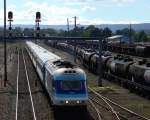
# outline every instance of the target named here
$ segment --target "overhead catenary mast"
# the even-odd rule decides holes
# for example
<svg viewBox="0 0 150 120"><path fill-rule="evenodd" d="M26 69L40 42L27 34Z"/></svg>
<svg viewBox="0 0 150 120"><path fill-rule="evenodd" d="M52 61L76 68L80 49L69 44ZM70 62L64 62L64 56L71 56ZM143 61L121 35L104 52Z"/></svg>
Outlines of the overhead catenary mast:
<svg viewBox="0 0 150 120"><path fill-rule="evenodd" d="M74 18L74 27L75 37L77 37L77 29L76 31L77 27L77 23L76 25L77 21L77 17L76 16L72 18ZM76 63L76 44L77 44L76 40L74 40L74 63Z"/></svg>

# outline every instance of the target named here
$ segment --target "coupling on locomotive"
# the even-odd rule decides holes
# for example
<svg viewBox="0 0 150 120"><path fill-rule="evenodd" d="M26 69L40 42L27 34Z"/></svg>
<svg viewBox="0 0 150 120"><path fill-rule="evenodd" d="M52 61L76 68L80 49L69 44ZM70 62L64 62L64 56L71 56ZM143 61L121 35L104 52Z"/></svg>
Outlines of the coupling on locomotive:
<svg viewBox="0 0 150 120"><path fill-rule="evenodd" d="M45 88L45 89L50 97L52 105L57 106L86 106L86 103L88 100L87 80L85 72L81 69L75 65L68 61L63 60L62 58L43 48L36 44L35 44L32 42L27 41L26 43L27 47L26 48L30 57L37 72L40 78L41 82Z"/></svg>

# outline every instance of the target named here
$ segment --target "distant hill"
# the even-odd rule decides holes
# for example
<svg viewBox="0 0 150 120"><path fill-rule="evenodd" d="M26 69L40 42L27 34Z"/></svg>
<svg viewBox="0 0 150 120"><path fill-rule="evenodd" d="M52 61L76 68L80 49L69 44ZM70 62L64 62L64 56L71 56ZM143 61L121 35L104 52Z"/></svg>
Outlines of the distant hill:
<svg viewBox="0 0 150 120"><path fill-rule="evenodd" d="M125 28L129 28L130 25L129 24L104 24L102 25L97 25L97 27L102 28L108 27L113 31L120 30ZM150 23L143 23L141 24L133 24L131 26L133 27L131 28L137 31L143 30L146 31L150 31Z"/></svg>
<svg viewBox="0 0 150 120"><path fill-rule="evenodd" d="M107 27L111 29L113 31L120 30L124 28L129 28L129 24L103 24L99 25L94 25L99 28L103 28ZM136 30L137 31L143 30L147 32L150 32L150 23L142 23L140 24L132 24L132 29ZM67 30L67 26L65 25L40 25L41 29L46 28L52 28L58 30L62 29L63 30ZM29 28L34 28L34 25L23 25L17 24L12 26L14 27ZM75 27L72 25L70 25L70 29L72 29ZM81 25L80 26L86 27L89 25Z"/></svg>

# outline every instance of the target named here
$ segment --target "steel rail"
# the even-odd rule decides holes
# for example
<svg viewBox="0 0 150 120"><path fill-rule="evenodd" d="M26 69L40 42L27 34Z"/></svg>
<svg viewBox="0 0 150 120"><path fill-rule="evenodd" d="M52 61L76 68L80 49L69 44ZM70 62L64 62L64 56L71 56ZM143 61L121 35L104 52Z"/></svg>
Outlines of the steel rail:
<svg viewBox="0 0 150 120"><path fill-rule="evenodd" d="M19 50L18 52L18 62L17 75L17 89L16 102L16 120L17 120L18 112L18 87L19 75L19 66L20 68L19 63L20 65L19 56Z"/></svg>
<svg viewBox="0 0 150 120"><path fill-rule="evenodd" d="M92 101L101 106L107 110L109 111L111 110L107 107L103 105L97 100L95 100L93 99ZM131 118L128 118L120 113L121 112L117 112L117 114L121 117L119 118L123 118L125 120L129 120Z"/></svg>
<svg viewBox="0 0 150 120"><path fill-rule="evenodd" d="M28 71L27 70L26 63L24 55L23 50L22 51L23 59L24 63L26 76L28 85L28 87L30 95L30 99L31 101L33 114L34 120L37 120L36 113L35 114L35 109L33 101L33 99L31 91L31 87L29 81Z"/></svg>
<svg viewBox="0 0 150 120"><path fill-rule="evenodd" d="M132 111L114 102L106 97L103 96L98 93L92 89L93 88L88 87L94 94L95 92L98 97L102 96L103 98L104 99L111 103L112 104L116 106L129 113L141 118L142 119L146 120L150 120L150 119L138 114L138 113Z"/></svg>
<svg viewBox="0 0 150 120"><path fill-rule="evenodd" d="M118 120L120 120L119 116L118 115L118 114L114 109L107 101L108 100L105 100L102 96L97 93L92 89L89 87L90 90L99 97L108 105L112 112L116 117Z"/></svg>
<svg viewBox="0 0 150 120"><path fill-rule="evenodd" d="M98 120L102 120L101 116L99 111L90 98L89 102L95 110L98 116Z"/></svg>

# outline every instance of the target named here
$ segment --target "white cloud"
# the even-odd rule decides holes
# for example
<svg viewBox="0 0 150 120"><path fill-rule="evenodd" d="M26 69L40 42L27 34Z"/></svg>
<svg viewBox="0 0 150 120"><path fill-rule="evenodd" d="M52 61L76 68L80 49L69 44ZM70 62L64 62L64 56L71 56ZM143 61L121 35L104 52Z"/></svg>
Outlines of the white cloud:
<svg viewBox="0 0 150 120"><path fill-rule="evenodd" d="M132 4L136 1L134 0L113 0L111 1L117 5L118 6L122 6L120 7L127 5Z"/></svg>
<svg viewBox="0 0 150 120"><path fill-rule="evenodd" d="M89 5L85 6L81 9L84 11L92 11L96 10L96 8L92 6L87 6Z"/></svg>
<svg viewBox="0 0 150 120"><path fill-rule="evenodd" d="M13 11L14 15L14 24L34 24L35 18L35 13L38 11L40 11L42 15L42 23L45 24L50 24L48 23L57 24L65 24L66 20L67 17L70 16L79 15L81 11L80 9L70 7L66 7L64 6L60 7L56 5L51 5L45 2L39 3L32 0L27 0L23 6L21 7L24 9L17 9L16 5L12 4L7 7L7 12L9 11ZM3 9L0 9L0 24L4 23L3 22Z"/></svg>
<svg viewBox="0 0 150 120"><path fill-rule="evenodd" d="M34 24L35 20L35 13L38 11L40 11L42 15L42 24L66 24L66 19L67 17L80 16L81 13L84 12L95 11L93 10L97 9L90 5L84 6L80 9L81 8L76 8L69 6L61 6L61 7L56 5L52 5L45 2L40 2L40 3L33 0L26 0L25 4L23 4L22 8L24 9L19 9L19 12L18 10L16 6L16 5L13 4L9 5L8 10L7 12L11 10L14 14L14 24ZM4 21L3 20L3 10L1 9L0 8L0 13L2 16L0 16L0 22ZM75 1L81 1L79 0L72 0Z"/></svg>
<svg viewBox="0 0 150 120"><path fill-rule="evenodd" d="M78 14L79 12L79 10L74 8L66 7L61 7L54 5L50 5L47 3L40 3L42 4L31 1L28 1L30 2L26 2L25 7L29 9L31 11L35 11L33 12L40 11L42 12L40 13L44 13L48 15L57 15L56 13L58 13L58 15L66 15L73 14L71 13Z"/></svg>
<svg viewBox="0 0 150 120"><path fill-rule="evenodd" d="M109 20L111 21L100 19L93 19L91 20L83 18L79 18L81 19L78 19L78 23L80 23L82 25L91 25L104 24L130 24L130 23L134 24L143 23L141 21L131 20L119 20L113 21Z"/></svg>
<svg viewBox="0 0 150 120"><path fill-rule="evenodd" d="M73 21L73 16L77 16L79 17L77 21L78 23L83 24L123 24L135 23L139 23L142 21L130 20L123 20L111 21L100 19L88 19L81 16L83 12L83 14L90 11L91 12L95 11L97 9L92 5L88 3L94 1L100 2L98 1L105 1L103 0L56 0L59 1L63 1L69 3L77 3L81 5L81 8L69 6L62 6L52 5L48 3L44 2L40 2L40 3L35 0L25 0L25 4L21 7L24 9L20 9L18 10L16 5L14 4L9 5L8 7L8 11L11 10L13 11L14 15L14 20L13 24L34 24L35 20L35 13L38 11L40 11L42 15L42 23L40 24L66 24L66 18L69 17L69 19ZM119 4L127 3L131 3L135 1L136 0L105 0L107 1ZM0 24L3 24L3 9L0 9ZM73 25L73 22L72 23Z"/></svg>
<svg viewBox="0 0 150 120"><path fill-rule="evenodd" d="M68 3L73 4L82 4L92 2L90 3L95 2L105 2L103 1L108 2L122 3L131 3L136 1L134 0L57 0L59 1Z"/></svg>
<svg viewBox="0 0 150 120"><path fill-rule="evenodd" d="M132 3L136 1L134 0L112 0L113 2L122 3Z"/></svg>

